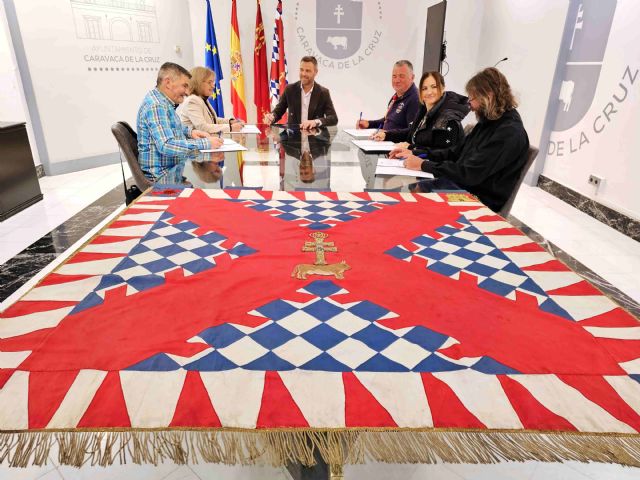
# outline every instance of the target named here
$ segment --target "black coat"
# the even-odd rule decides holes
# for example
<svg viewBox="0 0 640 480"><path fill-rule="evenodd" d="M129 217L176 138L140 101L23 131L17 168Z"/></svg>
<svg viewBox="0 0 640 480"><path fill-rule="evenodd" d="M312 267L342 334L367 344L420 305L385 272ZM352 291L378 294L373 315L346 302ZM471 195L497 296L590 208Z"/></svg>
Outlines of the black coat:
<svg viewBox="0 0 640 480"><path fill-rule="evenodd" d="M422 103L414 120L407 129L398 130L386 132L385 140L396 142L408 142L410 148L415 155L428 154L435 150L448 149L458 144L464 137L461 121L469 112L468 98L455 92L447 91L440 100L429 112Z"/></svg>
<svg viewBox="0 0 640 480"><path fill-rule="evenodd" d="M520 116L516 110L506 111L498 120L481 119L463 142L451 149L431 152L428 157L422 164L422 170L433 174L437 177L444 176L475 195L486 205L494 211L499 211L509 198L519 178L520 173L526 162L529 145L529 140Z"/></svg>
<svg viewBox="0 0 640 480"><path fill-rule="evenodd" d="M321 119L322 126L335 126L338 122L338 118L332 102L329 90L315 82L309 103L308 116L309 120ZM297 125L301 124L301 109L302 105L301 92L301 83L299 81L287 86L273 112L275 123L288 111L287 123Z"/></svg>

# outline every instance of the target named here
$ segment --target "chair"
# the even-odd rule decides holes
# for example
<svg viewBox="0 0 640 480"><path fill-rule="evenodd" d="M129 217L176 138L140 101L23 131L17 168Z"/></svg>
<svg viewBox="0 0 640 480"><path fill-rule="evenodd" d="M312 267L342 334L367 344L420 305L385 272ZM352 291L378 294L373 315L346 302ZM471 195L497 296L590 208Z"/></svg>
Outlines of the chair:
<svg viewBox="0 0 640 480"><path fill-rule="evenodd" d="M134 179L135 183L141 191L144 191L154 183L145 176L139 164L138 157L137 134L127 122L120 121L112 125L111 130L119 146L122 153L126 159Z"/></svg>
<svg viewBox="0 0 640 480"><path fill-rule="evenodd" d="M539 152L538 148L534 146L529 146L526 161L521 171L518 179L507 201L500 211L498 212L502 217L506 218L509 214L517 194L522 183L528 171L533 163Z"/></svg>

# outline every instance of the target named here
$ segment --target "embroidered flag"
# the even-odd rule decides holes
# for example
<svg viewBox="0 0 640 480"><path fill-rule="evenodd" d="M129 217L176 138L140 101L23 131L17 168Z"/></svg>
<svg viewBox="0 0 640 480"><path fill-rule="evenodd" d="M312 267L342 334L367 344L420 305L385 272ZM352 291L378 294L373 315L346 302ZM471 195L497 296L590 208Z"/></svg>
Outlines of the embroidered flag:
<svg viewBox="0 0 640 480"><path fill-rule="evenodd" d="M215 71L215 88L213 93L209 99L210 103L219 117L224 117L224 110L222 94L219 81L223 80L223 75L220 62L212 14L210 4L210 0L206 0L207 6L206 33L205 56L205 66Z"/></svg>
<svg viewBox="0 0 640 480"><path fill-rule="evenodd" d="M283 27L282 14L282 0L278 0L276 12L273 39L273 43L270 76L270 96L272 109L277 104L287 84L287 78L288 72L285 51ZM286 115L282 120L286 123Z"/></svg>
<svg viewBox="0 0 640 480"><path fill-rule="evenodd" d="M465 192L275 192L247 189L205 190L157 185L0 316L0 457L17 467L46 458L50 442L37 436L57 432L61 462L77 465L137 458L145 462L195 457L211 462L244 463L257 444L271 462L304 461L310 448L321 451L328 464L342 462L345 449L385 462L428 462L437 456L470 462L575 459L640 464L640 325L632 316L518 230Z"/></svg>
<svg viewBox="0 0 640 480"><path fill-rule="evenodd" d="M241 53L239 27L237 17L237 13L236 0L232 0L231 29L231 39L230 43L231 47L231 100L233 107L233 116L246 121L247 117L245 103L244 82L243 63Z"/></svg>
<svg viewBox="0 0 640 480"><path fill-rule="evenodd" d="M262 121L263 116L270 111L268 80L267 71L266 48L263 20L262 20L260 0L257 0L257 9L255 27L254 58L254 102L256 107L258 123Z"/></svg>

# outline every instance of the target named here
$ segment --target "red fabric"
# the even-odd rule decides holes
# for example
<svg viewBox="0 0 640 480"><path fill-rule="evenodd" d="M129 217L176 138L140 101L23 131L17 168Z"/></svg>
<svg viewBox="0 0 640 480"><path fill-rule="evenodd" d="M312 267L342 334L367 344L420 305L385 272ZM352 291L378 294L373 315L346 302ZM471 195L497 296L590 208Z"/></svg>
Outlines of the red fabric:
<svg viewBox="0 0 640 480"><path fill-rule="evenodd" d="M29 428L34 429L45 428L60 405L78 374L78 371L32 371L29 375L29 391L28 400L29 422Z"/></svg>
<svg viewBox="0 0 640 480"><path fill-rule="evenodd" d="M256 107L258 123L262 122L263 116L271 111L269 98L267 66L266 46L263 21L262 18L260 0L257 0L257 6L255 26L254 55L254 102Z"/></svg>
<svg viewBox="0 0 640 480"><path fill-rule="evenodd" d="M308 423L277 372L270 371L265 373L265 380L262 401L262 407L260 410L257 421L257 428L272 428L285 425L289 427L309 427Z"/></svg>
<svg viewBox="0 0 640 480"><path fill-rule="evenodd" d="M130 421L122 388L119 373L116 371L108 372L97 392L78 424L78 428L114 427L126 427L130 426Z"/></svg>
<svg viewBox="0 0 640 480"><path fill-rule="evenodd" d="M397 425L389 413L363 385L353 373L349 372L343 372L342 376L345 390L345 423L347 427L361 427L365 426L376 427L397 427Z"/></svg>
<svg viewBox="0 0 640 480"><path fill-rule="evenodd" d="M485 428L485 425L479 420L466 408L447 384L436 378L431 373L422 373L421 375L435 427L456 428L454 427L469 428Z"/></svg>
<svg viewBox="0 0 640 480"><path fill-rule="evenodd" d="M576 429L570 422L552 412L533 397L526 388L516 381L504 375L499 375L498 378L507 397L525 429L551 430L568 431L575 431Z"/></svg>
<svg viewBox="0 0 640 480"><path fill-rule="evenodd" d="M208 393L203 383L199 372L195 371L188 371L186 375L185 381L177 404L175 413L171 422L170 426L175 427L221 427L221 423L215 410L212 404Z"/></svg>

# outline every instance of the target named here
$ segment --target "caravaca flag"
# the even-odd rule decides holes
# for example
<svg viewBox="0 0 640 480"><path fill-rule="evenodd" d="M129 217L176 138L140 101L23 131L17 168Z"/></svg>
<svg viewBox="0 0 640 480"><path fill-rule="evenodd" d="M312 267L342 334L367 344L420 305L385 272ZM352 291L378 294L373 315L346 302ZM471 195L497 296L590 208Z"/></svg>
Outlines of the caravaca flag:
<svg viewBox="0 0 640 480"><path fill-rule="evenodd" d="M263 22L261 12L260 0L257 0L257 9L255 27L254 58L254 102L256 107L258 123L262 122L264 115L270 112L271 108L270 109L268 82L266 52L266 47Z"/></svg>
<svg viewBox="0 0 640 480"><path fill-rule="evenodd" d="M287 84L287 77L288 73L285 52L282 13L282 0L278 0L278 4L276 10L271 63L270 78L270 96L272 109L278 103L281 93L282 95Z"/></svg>
<svg viewBox="0 0 640 480"><path fill-rule="evenodd" d="M224 117L224 109L220 83L223 79L223 75L220 62L213 20L210 4L210 0L206 0L207 6L206 33L205 58L205 65L214 71L216 76L215 83L215 88L213 93L209 100L218 117Z"/></svg>
<svg viewBox="0 0 640 480"><path fill-rule="evenodd" d="M156 185L0 316L0 462L15 466L45 463L54 445L61 463L74 465L197 460L230 464L265 463L276 466L293 462L314 463L314 453L330 464L371 461L401 463L429 462L490 463L501 461L595 461L640 466L640 330L639 321L521 232L466 193L344 192L292 192L243 189L207 190Z"/></svg>
<svg viewBox="0 0 640 480"><path fill-rule="evenodd" d="M245 104L244 81L243 65L241 52L239 27L237 19L237 11L236 0L232 0L231 35L231 39L230 43L231 47L230 57L231 65L231 100L233 107L233 117L246 121L247 117Z"/></svg>

